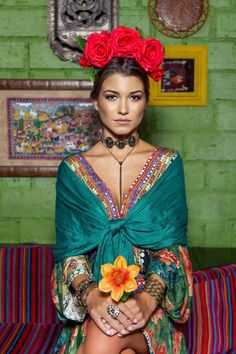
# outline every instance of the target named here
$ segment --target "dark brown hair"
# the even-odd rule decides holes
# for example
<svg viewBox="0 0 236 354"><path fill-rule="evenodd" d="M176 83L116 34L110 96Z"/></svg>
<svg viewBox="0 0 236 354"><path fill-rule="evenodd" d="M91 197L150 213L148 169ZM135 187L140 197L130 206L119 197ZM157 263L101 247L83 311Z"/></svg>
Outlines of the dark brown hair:
<svg viewBox="0 0 236 354"><path fill-rule="evenodd" d="M117 57L113 57L111 61L107 65L100 69L96 75L94 84L91 92L90 97L95 100L97 99L103 83L108 77L114 74L121 74L125 76L135 76L141 79L144 87L144 92L146 100L148 102L149 94L149 83L148 76L144 69L137 63L135 59L131 58Z"/></svg>

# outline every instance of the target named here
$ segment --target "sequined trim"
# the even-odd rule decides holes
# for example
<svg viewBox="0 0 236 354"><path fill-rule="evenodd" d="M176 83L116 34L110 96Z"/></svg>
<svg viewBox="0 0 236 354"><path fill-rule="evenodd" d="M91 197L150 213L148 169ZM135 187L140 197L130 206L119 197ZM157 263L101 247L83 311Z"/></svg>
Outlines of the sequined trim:
<svg viewBox="0 0 236 354"><path fill-rule="evenodd" d="M168 148L159 147L154 150L155 154L152 154L148 160L140 173L130 187L126 195L125 196L123 204L121 210L121 215L124 217L127 213L134 205L138 199L139 199L146 193L147 193L156 182L166 170L170 163L176 158L177 154L175 150L168 149Z"/></svg>
<svg viewBox="0 0 236 354"><path fill-rule="evenodd" d="M147 342L148 347L149 351L149 354L155 354L152 349L151 341L149 336L147 332L143 329L141 329L142 332Z"/></svg>
<svg viewBox="0 0 236 354"><path fill-rule="evenodd" d="M97 175L91 166L84 157L80 153L75 155L69 156L66 160L66 162L77 176L84 182L87 186L102 202L110 219L115 218L113 219L119 218L119 211L116 205L113 200L111 193L105 184Z"/></svg>
<svg viewBox="0 0 236 354"><path fill-rule="evenodd" d="M141 197L151 189L151 188L166 170L171 162L176 158L177 152L174 150L162 147L156 147L146 162L143 168L130 187L124 198L123 204L120 212L115 202L111 191L96 173L83 155L79 154L69 156L66 160L66 162L77 176L84 182L87 186L102 202L110 219L125 218L127 213Z"/></svg>

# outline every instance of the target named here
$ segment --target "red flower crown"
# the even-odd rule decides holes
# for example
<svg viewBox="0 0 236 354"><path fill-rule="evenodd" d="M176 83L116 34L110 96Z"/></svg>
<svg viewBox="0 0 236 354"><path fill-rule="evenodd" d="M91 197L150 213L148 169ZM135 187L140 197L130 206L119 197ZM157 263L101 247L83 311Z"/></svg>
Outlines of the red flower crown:
<svg viewBox="0 0 236 354"><path fill-rule="evenodd" d="M80 37L78 39L78 43L83 52L83 54L80 59L80 65L84 68L94 67L95 69L99 69L103 67L114 57L134 58L138 63L155 82L161 80L163 73L162 65L164 60L164 49L160 41L153 38L143 39L138 31L133 29L120 26L114 29L110 33L104 30L100 33L97 32L90 34L86 40Z"/></svg>

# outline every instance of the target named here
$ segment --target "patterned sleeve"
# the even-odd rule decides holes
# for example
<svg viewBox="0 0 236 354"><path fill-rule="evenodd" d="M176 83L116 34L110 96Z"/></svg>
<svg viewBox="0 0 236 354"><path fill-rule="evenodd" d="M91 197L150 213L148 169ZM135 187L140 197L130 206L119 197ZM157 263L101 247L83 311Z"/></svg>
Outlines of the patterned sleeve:
<svg viewBox="0 0 236 354"><path fill-rule="evenodd" d="M65 322L69 319L70 320L79 321L83 321L86 314L84 307L77 305L74 300L74 293L71 284L74 278L79 275L84 274L89 275L87 276L92 277L92 275L88 260L88 257L84 255L79 255L81 256L76 256L67 258L60 262L55 263L52 275L51 283L52 287L52 295L53 301L56 306L58 314L60 319Z"/></svg>
<svg viewBox="0 0 236 354"><path fill-rule="evenodd" d="M149 276L154 273L160 276L167 286L166 294L161 305L167 315L176 323L182 323L186 322L190 314L191 308L191 303L193 288L192 271L192 267L187 248L180 245L166 248L153 253L153 256L148 268L147 275Z"/></svg>

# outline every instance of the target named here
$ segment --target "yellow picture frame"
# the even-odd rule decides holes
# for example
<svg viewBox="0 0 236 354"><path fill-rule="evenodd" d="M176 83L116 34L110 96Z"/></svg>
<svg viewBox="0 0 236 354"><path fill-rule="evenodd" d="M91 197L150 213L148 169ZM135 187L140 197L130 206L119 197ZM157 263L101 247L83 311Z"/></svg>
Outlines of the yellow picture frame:
<svg viewBox="0 0 236 354"><path fill-rule="evenodd" d="M192 88L190 92L184 91L179 92L174 89L171 91L165 91L165 89L161 89L164 84L163 80L166 80L164 76L161 82L155 82L150 78L150 93L149 106L202 106L207 105L207 68L208 50L207 46L188 45L178 46L171 45L165 47L165 66L168 61L169 65L173 59L173 64L179 62L180 60L193 63L192 76Z"/></svg>

